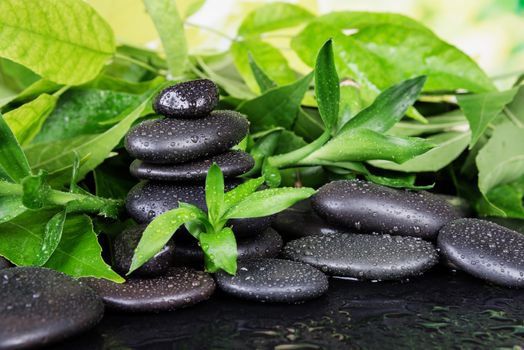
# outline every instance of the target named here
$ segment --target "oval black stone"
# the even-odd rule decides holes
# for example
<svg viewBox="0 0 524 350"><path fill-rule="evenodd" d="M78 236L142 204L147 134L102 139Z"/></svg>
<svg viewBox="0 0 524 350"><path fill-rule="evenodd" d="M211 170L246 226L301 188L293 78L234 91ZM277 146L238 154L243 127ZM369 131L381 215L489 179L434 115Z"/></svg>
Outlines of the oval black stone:
<svg viewBox="0 0 524 350"><path fill-rule="evenodd" d="M155 112L166 117L191 118L199 118L207 115L217 106L219 99L219 92L215 83L207 79L201 79L184 82L165 88L158 94L153 103L153 108Z"/></svg>
<svg viewBox="0 0 524 350"><path fill-rule="evenodd" d="M4 269L10 267L11 267L11 266L10 262L6 259L0 256L0 269Z"/></svg>
<svg viewBox="0 0 524 350"><path fill-rule="evenodd" d="M241 151L229 151L224 153L207 158L198 159L194 161L180 164L171 165L155 164L143 162L139 160L135 160L130 167L130 173L134 176L140 179L163 181L198 182L205 181L208 170L213 163L216 163L220 168L225 178L229 178L244 174L254 167L254 160L249 153Z"/></svg>
<svg viewBox="0 0 524 350"><path fill-rule="evenodd" d="M306 199L297 203L291 207L277 214L272 222L272 226L279 232L286 241L308 236L319 235L328 235L345 233L342 229L329 224L325 220L321 218L312 210L310 200Z"/></svg>
<svg viewBox="0 0 524 350"><path fill-rule="evenodd" d="M165 119L144 121L131 129L126 136L125 146L131 157L156 164L178 164L201 158L223 153L242 140L248 134L249 122L242 114L232 111L213 111L209 116L201 119Z"/></svg>
<svg viewBox="0 0 524 350"><path fill-rule="evenodd" d="M208 299L213 293L215 289L215 284L213 279L210 275L203 272L183 267L171 268L163 276L152 278L130 278L124 283L120 284L105 280L90 278L84 279L89 286L98 293L108 307L114 309L129 312L152 312L169 311L193 305Z"/></svg>
<svg viewBox="0 0 524 350"><path fill-rule="evenodd" d="M205 197L205 190L203 184L180 183L166 182L152 182L144 181L132 188L128 194L126 201L126 207L129 215L139 223L147 223L153 220L157 216L167 211L178 207L179 201L192 204L207 212ZM229 220L228 225L232 225L234 233L238 237L249 237L261 233L270 226L272 216L268 217ZM228 191L240 184L240 180L230 180L225 182L225 190Z"/></svg>
<svg viewBox="0 0 524 350"><path fill-rule="evenodd" d="M104 305L94 291L66 275L46 268L28 267L15 267L0 271L0 349L18 349L45 345L66 339L94 327L103 317Z"/></svg>
<svg viewBox="0 0 524 350"><path fill-rule="evenodd" d="M438 245L442 255L458 268L472 275L499 285L523 288L524 284L524 235L488 221L476 219L459 219L444 226L440 231L438 238Z"/></svg>
<svg viewBox="0 0 524 350"><path fill-rule="evenodd" d="M360 234L344 234L333 236L309 236L287 243L281 254L286 258L312 265L331 275L349 277L368 280L394 280L419 275L434 265L438 262L438 255L434 247L431 243L415 237L407 237L386 235Z"/></svg>
<svg viewBox="0 0 524 350"><path fill-rule="evenodd" d="M125 230L120 234L116 236L113 242L114 262L114 267L120 274L124 275L128 272L131 265L131 261L135 250L142 236L144 230L146 225L131 227ZM153 277L163 274L170 266L174 257L174 245L172 241L169 241L160 252L159 252L152 258L138 269L133 272L132 276Z"/></svg>
<svg viewBox="0 0 524 350"><path fill-rule="evenodd" d="M241 261L238 264L237 274L233 276L221 271L215 275L217 283L221 290L236 297L263 302L279 302L294 303L301 302L321 296L328 290L328 280L327 276L317 269L306 264L287 260L275 259L257 259Z"/></svg>
<svg viewBox="0 0 524 350"><path fill-rule="evenodd" d="M312 198L312 207L318 214L332 224L342 226L350 230L365 233L378 233L418 237L426 239L435 239L440 228L445 224L459 217L458 213L449 203L430 193L423 191L417 192L390 188L359 180L341 180L329 183L321 187Z"/></svg>
<svg viewBox="0 0 524 350"><path fill-rule="evenodd" d="M283 245L282 239L278 233L270 228L265 231L253 237L242 239L237 241L238 260L262 258L274 258L279 254ZM182 266L192 266L200 268L204 267L204 255L201 248L198 246L197 242L194 238L191 242L184 240L180 241L176 240L175 251L175 255L174 264Z"/></svg>

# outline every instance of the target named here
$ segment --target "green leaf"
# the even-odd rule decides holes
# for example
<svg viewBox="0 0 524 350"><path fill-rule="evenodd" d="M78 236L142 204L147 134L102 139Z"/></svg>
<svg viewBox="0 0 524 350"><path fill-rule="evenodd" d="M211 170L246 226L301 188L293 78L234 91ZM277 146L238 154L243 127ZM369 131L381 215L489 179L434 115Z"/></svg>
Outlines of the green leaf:
<svg viewBox="0 0 524 350"><path fill-rule="evenodd" d="M225 210L226 210L237 204L242 201L257 190L264 182L265 179L262 177L258 177L260 178L251 179L239 185L233 189L225 193L224 200L224 206Z"/></svg>
<svg viewBox="0 0 524 350"><path fill-rule="evenodd" d="M184 25L177 8L175 0L144 0L145 7L151 17L159 35L167 58L167 64L172 75L175 76L180 76L184 73L188 59L188 52L184 29Z"/></svg>
<svg viewBox="0 0 524 350"><path fill-rule="evenodd" d="M35 99L42 94L50 94L55 92L60 89L61 85L54 83L44 79L40 79L27 87L22 91L18 94L8 99L0 101L0 107L4 107L4 106L9 104L13 104L17 105L26 103L31 101Z"/></svg>
<svg viewBox="0 0 524 350"><path fill-rule="evenodd" d="M15 136L5 121L3 116L0 113L0 176L2 179L19 183L27 176L31 175L31 170L28 161Z"/></svg>
<svg viewBox="0 0 524 350"><path fill-rule="evenodd" d="M511 183L498 186L490 190L486 195L486 199L480 203L482 205L477 205L477 210L480 215L500 215L501 210L507 217L524 219L524 204L523 200L524 196L524 176L519 179ZM493 207L497 207L495 211Z"/></svg>
<svg viewBox="0 0 524 350"><path fill-rule="evenodd" d="M145 263L161 250L179 227L186 223L199 218L200 214L201 213L187 207L180 207L166 212L156 217L146 228L138 245L135 250L130 269L128 275Z"/></svg>
<svg viewBox="0 0 524 350"><path fill-rule="evenodd" d="M405 114L409 107L411 107L417 99L426 80L426 76L421 76L416 78L404 81L385 90L379 95L371 105L360 112L346 124L341 128L340 133L350 129L359 128L365 128L379 132L385 132L394 126Z"/></svg>
<svg viewBox="0 0 524 350"><path fill-rule="evenodd" d="M26 207L23 204L19 195L15 195L13 196L0 196L0 224L4 223L11 220L26 211ZM0 185L3 183L0 181Z"/></svg>
<svg viewBox="0 0 524 350"><path fill-rule="evenodd" d="M242 36L252 36L281 29L294 27L303 23L313 18L315 16L303 8L296 5L281 2L277 2L262 6L251 12L244 18L238 30L238 34Z"/></svg>
<svg viewBox="0 0 524 350"><path fill-rule="evenodd" d="M427 123L423 124L418 122L402 121L395 124L392 129L389 130L389 134L396 136L416 136L424 134L431 134L448 131L457 130L466 130L468 126L467 120L459 109L439 116L429 117L427 119Z"/></svg>
<svg viewBox="0 0 524 350"><path fill-rule="evenodd" d="M44 265L49 259L55 251L59 244L60 243L67 214L65 210L56 214L50 219L46 225L41 248L36 257L34 264L38 266Z"/></svg>
<svg viewBox="0 0 524 350"><path fill-rule="evenodd" d="M279 169L271 165L271 163L266 159L262 167L262 175L265 179L265 183L271 188L276 188L280 186L281 182L281 175Z"/></svg>
<svg viewBox="0 0 524 350"><path fill-rule="evenodd" d="M339 89L340 91L339 114L336 127L336 131L338 131L352 118L360 111L361 111L363 106L363 102L361 97L359 88L356 83L350 80L346 80L341 82Z"/></svg>
<svg viewBox="0 0 524 350"><path fill-rule="evenodd" d="M253 158L255 162L254 166L245 176L251 176L258 173L261 169L265 159L269 156L273 155L277 148L279 143L280 135L283 131L281 129L277 129L259 138L255 143L251 149L250 153Z"/></svg>
<svg viewBox="0 0 524 350"><path fill-rule="evenodd" d="M213 224L217 223L221 216L224 204L224 178L222 173L219 167L214 163L209 169L206 178L205 186L205 190L206 204L208 209L209 221Z"/></svg>
<svg viewBox="0 0 524 350"><path fill-rule="evenodd" d="M301 200L308 198L315 193L315 190L308 188L278 188L274 189L269 189L252 193L241 201L233 206L226 212L225 217L229 219L234 218L250 218L268 216L279 212L291 206Z"/></svg>
<svg viewBox="0 0 524 350"><path fill-rule="evenodd" d="M38 133L47 118L56 106L56 97L44 93L34 100L23 105L16 109L9 112L4 115L5 120L21 145L28 145Z"/></svg>
<svg viewBox="0 0 524 350"><path fill-rule="evenodd" d="M55 109L45 122L40 132L33 142L38 143L69 139L80 135L97 134L104 132L111 126L103 123L112 120L127 109L140 103L140 96L131 94L111 91L94 89L73 89L65 93L61 96Z"/></svg>
<svg viewBox="0 0 524 350"><path fill-rule="evenodd" d="M376 167L404 172L435 172L443 168L459 157L466 148L470 137L470 132L454 132L452 131L428 137L426 141L436 145L434 148L401 164L397 164L392 162L382 161L370 161L369 163Z"/></svg>
<svg viewBox="0 0 524 350"><path fill-rule="evenodd" d="M213 273L219 270L223 270L230 274L235 275L237 268L237 246L235 236L231 228L227 227L216 233L201 233L199 236L199 241L203 251L205 259L206 271Z"/></svg>
<svg viewBox="0 0 524 350"><path fill-rule="evenodd" d="M420 138L403 138L386 135L367 129L357 128L359 129L350 129L339 134L322 147L305 158L300 164L314 165L316 161L362 161L382 159L392 161L396 163L402 163L430 150L434 146L429 142Z"/></svg>
<svg viewBox="0 0 524 350"><path fill-rule="evenodd" d="M315 91L320 115L327 130L333 130L338 120L340 95L339 80L335 66L333 54L332 40L328 40L322 47L319 52L317 58L314 71L315 77Z"/></svg>
<svg viewBox="0 0 524 350"><path fill-rule="evenodd" d="M256 81L261 92L263 93L270 89L271 89L277 86L275 82L269 77L257 63L253 57L251 53L249 53L248 58L249 65L251 69L252 74Z"/></svg>
<svg viewBox="0 0 524 350"><path fill-rule="evenodd" d="M286 59L281 52L270 44L257 39L248 39L250 40L235 41L232 43L230 51L233 57L235 66L250 89L255 92L259 92L259 87L257 83L257 79L254 75L249 62L249 55L252 55L263 71L267 72L268 77L279 85L289 84L295 81L296 75L294 71L290 68Z"/></svg>
<svg viewBox="0 0 524 350"><path fill-rule="evenodd" d="M95 78L115 51L115 40L109 25L84 1L72 0L29 0L25 1L5 0L0 3L0 44L0 55L25 66L44 78L60 84L77 85Z"/></svg>
<svg viewBox="0 0 524 350"><path fill-rule="evenodd" d="M255 132L276 127L281 127L290 129L297 116L301 101L314 75L311 73L291 84L271 89L262 95L250 100L244 102L236 109L247 116L251 123L250 131Z"/></svg>
<svg viewBox="0 0 524 350"><path fill-rule="evenodd" d="M415 185L416 176L412 174L399 174L384 176L380 176L369 174L364 177L368 180L381 185L396 188L402 188L418 190L426 189L430 189L435 185L425 185L421 186Z"/></svg>
<svg viewBox="0 0 524 350"><path fill-rule="evenodd" d="M477 142L480 137L485 131L489 123L490 123L503 111L504 107L512 101L520 88L514 88L510 90L499 92L492 92L479 94L463 95L458 95L457 98L458 103L465 116L469 121L471 132L471 140L469 144L469 149L471 149Z"/></svg>
<svg viewBox="0 0 524 350"><path fill-rule="evenodd" d="M202 6L204 5L206 0L186 0L184 1L178 2L177 5L179 9L180 15L182 19L186 19L199 11Z"/></svg>
<svg viewBox="0 0 524 350"><path fill-rule="evenodd" d="M40 209L46 204L47 198L49 194L51 189L47 183L46 180L47 175L44 171L40 171L37 175L32 175L28 176L22 180L23 192L22 201L25 207L32 209Z"/></svg>
<svg viewBox="0 0 524 350"><path fill-rule="evenodd" d="M117 156L107 159L99 166L94 169L93 173L95 182L96 194L98 196L106 198L125 199L130 189L136 184L136 180L128 173L129 163L122 157Z"/></svg>

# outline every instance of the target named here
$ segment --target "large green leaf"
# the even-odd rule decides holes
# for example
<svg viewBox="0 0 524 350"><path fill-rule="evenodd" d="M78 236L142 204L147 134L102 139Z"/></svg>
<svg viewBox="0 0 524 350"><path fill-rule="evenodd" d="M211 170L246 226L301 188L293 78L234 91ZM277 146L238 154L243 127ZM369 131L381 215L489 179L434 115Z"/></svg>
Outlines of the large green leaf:
<svg viewBox="0 0 524 350"><path fill-rule="evenodd" d="M360 161L375 160L379 159L392 161L396 163L402 163L419 155L424 153L433 148L433 144L421 138L406 137L404 138L384 135L369 129L357 128L339 134L320 148L312 153L300 162L302 164L313 165L318 164L318 161Z"/></svg>
<svg viewBox="0 0 524 350"><path fill-rule="evenodd" d="M340 95L339 80L335 66L333 54L332 40L328 40L322 47L318 53L314 71L315 77L315 91L318 105L318 109L326 129L332 131L335 127L338 119Z"/></svg>
<svg viewBox="0 0 524 350"><path fill-rule="evenodd" d="M262 6L251 12L244 18L238 30L238 34L242 36L252 36L285 28L294 27L307 21L315 16L303 8L295 5L281 2L277 2Z"/></svg>
<svg viewBox="0 0 524 350"><path fill-rule="evenodd" d="M259 88L255 77L249 63L249 53L253 58L264 72L274 81L280 85L292 83L296 78L296 74L289 66L286 59L278 49L271 45L258 39L247 39L249 40L234 41L231 46L231 53L233 57L235 65L237 69L246 83L252 91L258 92Z"/></svg>
<svg viewBox="0 0 524 350"><path fill-rule="evenodd" d="M15 136L5 121L3 116L0 113L0 179L17 182L21 182L22 179L31 174L31 172L28 161Z"/></svg>
<svg viewBox="0 0 524 350"><path fill-rule="evenodd" d="M436 145L436 147L423 154L415 157L401 164L385 161L369 161L373 166L385 169L407 172L434 172L443 168L460 156L467 146L470 136L470 132L447 132L425 138L427 141Z"/></svg>
<svg viewBox="0 0 524 350"><path fill-rule="evenodd" d="M16 109L9 112L4 115L5 120L21 145L29 144L39 132L42 126L55 107L56 103L56 97L44 93L34 100L23 105ZM52 136L56 136L61 134L59 133Z"/></svg>
<svg viewBox="0 0 524 350"><path fill-rule="evenodd" d="M115 40L109 25L88 5L84 1L76 0L5 0L0 2L0 55L25 66L47 79L57 83L72 85L77 85L88 81L96 77L115 50Z"/></svg>
<svg viewBox="0 0 524 350"><path fill-rule="evenodd" d="M463 95L458 95L457 100L459 105L469 122L471 131L471 140L469 146L470 150L474 146L480 137L485 131L489 123L493 121L502 111L506 105L512 101L520 88L517 87L506 91L498 92L491 92L479 94Z"/></svg>
<svg viewBox="0 0 524 350"><path fill-rule="evenodd" d="M274 88L267 91L266 93L251 100L245 101L236 109L247 116L251 123L250 131L255 132L270 129L276 127L291 128L296 118L303 97L313 77L313 72L289 85Z"/></svg>
<svg viewBox="0 0 524 350"><path fill-rule="evenodd" d="M179 76L183 74L185 70L188 58L188 54L183 22L178 11L175 0L144 0L145 6L154 23L161 40L167 59L167 64L172 75Z"/></svg>

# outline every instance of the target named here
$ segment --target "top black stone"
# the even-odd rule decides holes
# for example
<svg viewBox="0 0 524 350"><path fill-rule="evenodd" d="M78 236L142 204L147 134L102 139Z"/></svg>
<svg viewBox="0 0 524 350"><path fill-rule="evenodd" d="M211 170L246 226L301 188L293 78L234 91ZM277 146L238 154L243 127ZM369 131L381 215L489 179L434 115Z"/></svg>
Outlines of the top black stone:
<svg viewBox="0 0 524 350"><path fill-rule="evenodd" d="M181 83L168 87L161 91L153 102L153 107L156 113L173 118L187 118L187 119L204 117L212 111L217 106L219 99L219 94L217 86L211 80L205 79L194 80Z"/></svg>

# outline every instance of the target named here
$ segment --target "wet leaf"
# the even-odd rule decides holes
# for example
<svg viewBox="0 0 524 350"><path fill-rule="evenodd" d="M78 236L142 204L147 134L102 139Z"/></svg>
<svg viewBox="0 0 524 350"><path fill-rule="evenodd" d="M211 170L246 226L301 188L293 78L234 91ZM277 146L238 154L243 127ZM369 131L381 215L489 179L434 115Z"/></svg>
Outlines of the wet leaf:
<svg viewBox="0 0 524 350"><path fill-rule="evenodd" d="M230 274L235 275L237 268L237 246L235 236L231 228L227 227L216 233L201 233L199 236L200 245L204 253L206 271L212 273L223 270Z"/></svg>

